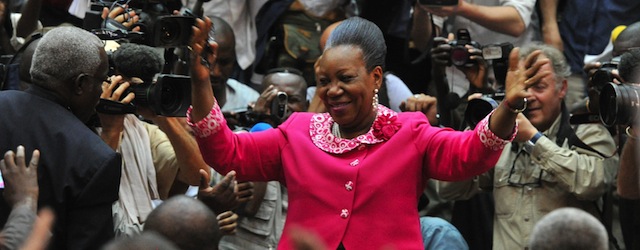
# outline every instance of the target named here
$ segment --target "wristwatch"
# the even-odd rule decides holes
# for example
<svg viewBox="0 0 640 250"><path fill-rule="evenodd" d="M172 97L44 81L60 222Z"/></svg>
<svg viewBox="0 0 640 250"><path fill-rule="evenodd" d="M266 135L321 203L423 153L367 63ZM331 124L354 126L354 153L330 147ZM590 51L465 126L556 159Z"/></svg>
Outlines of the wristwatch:
<svg viewBox="0 0 640 250"><path fill-rule="evenodd" d="M538 131L532 138L524 143L523 148L524 151L530 154L532 154L534 146L538 139L544 135Z"/></svg>

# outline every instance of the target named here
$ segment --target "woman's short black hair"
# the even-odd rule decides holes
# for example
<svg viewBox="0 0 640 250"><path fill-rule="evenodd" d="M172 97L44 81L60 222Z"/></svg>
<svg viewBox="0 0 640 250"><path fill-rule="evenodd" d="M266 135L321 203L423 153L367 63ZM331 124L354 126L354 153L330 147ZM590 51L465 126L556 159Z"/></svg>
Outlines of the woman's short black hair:
<svg viewBox="0 0 640 250"><path fill-rule="evenodd" d="M373 70L376 66L380 66L384 70L385 61L387 48L385 42L382 32L379 27L372 22L359 17L351 17L341 22L331 34L327 42L326 50L330 48L342 45L352 45L361 48L366 67L369 72Z"/></svg>

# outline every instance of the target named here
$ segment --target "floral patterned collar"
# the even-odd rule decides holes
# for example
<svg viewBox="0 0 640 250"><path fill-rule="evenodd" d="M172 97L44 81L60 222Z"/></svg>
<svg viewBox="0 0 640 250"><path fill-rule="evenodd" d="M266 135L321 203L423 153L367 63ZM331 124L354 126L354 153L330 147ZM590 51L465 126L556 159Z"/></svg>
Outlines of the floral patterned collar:
<svg viewBox="0 0 640 250"><path fill-rule="evenodd" d="M310 124L310 135L313 142L318 148L326 152L336 154L341 154L350 151L363 144L376 144L388 140L400 129L401 125L397 120L398 114L392 110L382 105L378 105L376 118L372 126L368 132L351 139L338 138L331 133L331 128L334 122L329 113L322 113L313 115Z"/></svg>

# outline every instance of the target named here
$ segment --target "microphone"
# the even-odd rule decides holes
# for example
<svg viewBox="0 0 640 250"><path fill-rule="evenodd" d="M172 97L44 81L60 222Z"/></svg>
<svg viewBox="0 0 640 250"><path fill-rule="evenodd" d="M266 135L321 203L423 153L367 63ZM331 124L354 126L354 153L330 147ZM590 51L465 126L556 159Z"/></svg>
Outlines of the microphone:
<svg viewBox="0 0 640 250"><path fill-rule="evenodd" d="M270 124L262 122L258 122L260 123L256 123L249 131L251 133L263 131L274 128L270 125Z"/></svg>

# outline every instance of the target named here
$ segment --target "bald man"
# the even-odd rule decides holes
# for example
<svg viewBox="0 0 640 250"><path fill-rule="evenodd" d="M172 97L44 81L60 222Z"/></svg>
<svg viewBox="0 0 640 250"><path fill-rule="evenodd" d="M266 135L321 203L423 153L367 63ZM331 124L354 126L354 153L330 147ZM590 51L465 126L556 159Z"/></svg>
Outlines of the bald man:
<svg viewBox="0 0 640 250"><path fill-rule="evenodd" d="M205 204L198 200L184 195L170 197L150 213L144 226L144 232L154 232L159 234L171 241L182 250L217 250L221 235L215 215Z"/></svg>

